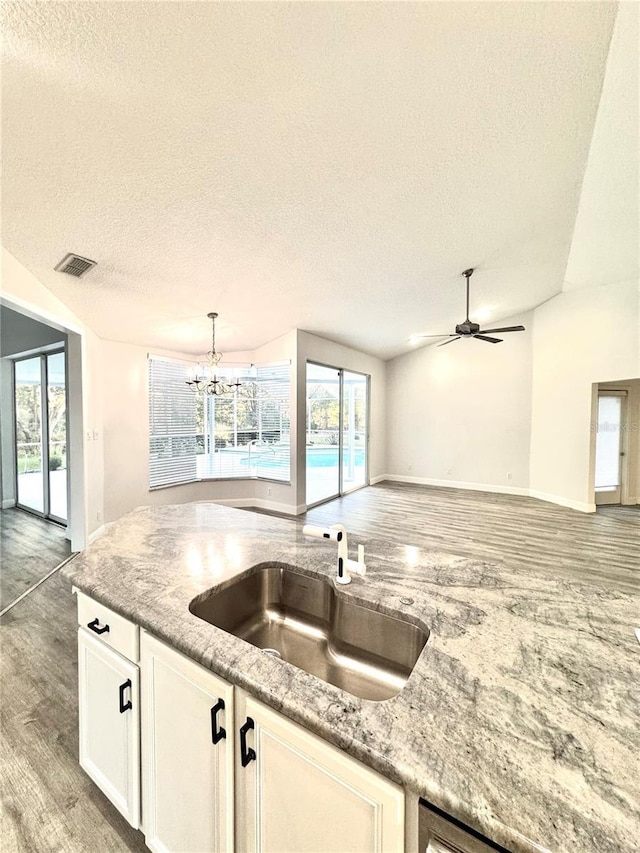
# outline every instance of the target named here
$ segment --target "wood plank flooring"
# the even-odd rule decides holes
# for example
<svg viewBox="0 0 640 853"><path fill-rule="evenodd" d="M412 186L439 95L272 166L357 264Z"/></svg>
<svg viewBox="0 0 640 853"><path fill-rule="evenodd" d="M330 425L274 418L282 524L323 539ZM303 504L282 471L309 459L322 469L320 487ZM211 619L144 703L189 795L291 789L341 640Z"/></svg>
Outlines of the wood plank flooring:
<svg viewBox="0 0 640 853"><path fill-rule="evenodd" d="M25 591L68 557L71 552L70 543L66 538L66 529L57 525L15 508L0 510L0 611L16 599Z"/></svg>
<svg viewBox="0 0 640 853"><path fill-rule="evenodd" d="M2 641L0 719L2 749L0 847L3 853L85 853L92 850L107 853L122 851L147 851L142 834L133 830L85 774L78 763L77 640L75 601L68 584L57 572L2 617L0 631Z"/></svg>
<svg viewBox="0 0 640 853"><path fill-rule="evenodd" d="M3 767L0 781L2 800L1 846L3 853L81 853L85 851L146 851L142 834L133 830L78 766L77 669L75 601L66 582L56 573L5 615L0 622L2 653L0 660L2 752ZM516 565L521 571L560 574L587 582L596 581L621 590L637 590L640 567L640 512L616 512L614 507L590 516L527 498L400 484L384 483L362 490L308 512L292 523L344 523L351 535L352 550L360 537L384 537L396 542Z"/></svg>
<svg viewBox="0 0 640 853"><path fill-rule="evenodd" d="M357 536L382 538L427 549L509 564L519 571L563 576L574 580L605 584L619 589L637 592L640 581L640 507L606 507L593 514L583 513L531 498L445 488L386 482L361 490L313 509L294 520L300 525L309 522L321 524L343 523L347 528L354 548Z"/></svg>

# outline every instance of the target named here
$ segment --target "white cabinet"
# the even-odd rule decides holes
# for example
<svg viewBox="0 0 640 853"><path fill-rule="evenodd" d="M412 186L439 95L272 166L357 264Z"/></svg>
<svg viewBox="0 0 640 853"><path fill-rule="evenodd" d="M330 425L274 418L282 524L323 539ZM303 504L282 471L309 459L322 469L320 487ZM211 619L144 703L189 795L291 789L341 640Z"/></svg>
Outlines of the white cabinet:
<svg viewBox="0 0 640 853"><path fill-rule="evenodd" d="M339 750L236 689L236 722L238 733L236 756L236 812L237 850L260 853L318 853L401 853L404 849L404 794L402 789Z"/></svg>
<svg viewBox="0 0 640 853"><path fill-rule="evenodd" d="M233 711L233 688L226 682L143 631L141 636L143 809L146 846L157 853L179 853L230 853L234 850L233 753L234 718Z"/></svg>
<svg viewBox="0 0 640 853"><path fill-rule="evenodd" d="M140 819L139 672L138 667L81 627L78 632L79 672L79 757L81 766L134 828L138 828Z"/></svg>
<svg viewBox="0 0 640 853"><path fill-rule="evenodd" d="M404 794L401 788L251 697L90 598L79 593L78 621L80 724L80 764L135 829L141 826L140 800L142 792L142 820L147 846L156 853L347 853L402 853L404 849Z"/></svg>

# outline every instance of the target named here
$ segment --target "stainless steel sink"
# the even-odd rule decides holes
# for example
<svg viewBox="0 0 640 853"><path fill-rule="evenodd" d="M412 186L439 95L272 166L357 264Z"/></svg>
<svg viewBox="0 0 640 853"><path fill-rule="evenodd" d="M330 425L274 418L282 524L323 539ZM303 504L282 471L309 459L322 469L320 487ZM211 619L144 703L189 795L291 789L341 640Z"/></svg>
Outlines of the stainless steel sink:
<svg viewBox="0 0 640 853"><path fill-rule="evenodd" d="M349 598L336 591L330 580L310 577L280 566L269 566L260 568L225 588L194 599L189 608L194 615L358 697L379 701L395 696L404 686L428 638L428 632L411 623L352 602Z"/></svg>

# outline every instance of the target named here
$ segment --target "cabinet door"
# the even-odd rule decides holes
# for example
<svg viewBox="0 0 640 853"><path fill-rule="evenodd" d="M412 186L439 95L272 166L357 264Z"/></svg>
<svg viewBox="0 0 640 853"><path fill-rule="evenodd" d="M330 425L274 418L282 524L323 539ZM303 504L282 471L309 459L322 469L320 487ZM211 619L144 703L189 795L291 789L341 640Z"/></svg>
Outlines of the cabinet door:
<svg viewBox="0 0 640 853"><path fill-rule="evenodd" d="M138 829L140 819L139 668L89 634L83 627L78 630L79 672L79 758L81 766L134 828Z"/></svg>
<svg viewBox="0 0 640 853"><path fill-rule="evenodd" d="M229 684L143 631L141 639L142 692L143 712L142 726L143 806L145 840L150 849L159 853L172 852L196 853L233 851L233 825L234 813L233 790L233 688Z"/></svg>
<svg viewBox="0 0 640 853"><path fill-rule="evenodd" d="M236 720L240 737L236 754L236 830L238 838L238 850L268 853L399 853L404 850L404 794L401 788L334 747L238 690L236 694Z"/></svg>

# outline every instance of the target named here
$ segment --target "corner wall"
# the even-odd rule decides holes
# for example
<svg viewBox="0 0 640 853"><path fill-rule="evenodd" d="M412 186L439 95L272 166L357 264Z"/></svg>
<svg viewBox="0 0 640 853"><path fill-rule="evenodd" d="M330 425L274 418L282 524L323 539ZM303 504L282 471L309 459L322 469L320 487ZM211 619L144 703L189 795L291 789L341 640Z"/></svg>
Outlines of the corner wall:
<svg viewBox="0 0 640 853"><path fill-rule="evenodd" d="M529 452L531 417L532 350L532 313L504 320L504 325L525 325L527 332L504 335L504 343L493 345L473 340L462 340L445 347L428 346L387 362L387 432L388 440L387 469L391 480L527 495L529 483Z"/></svg>
<svg viewBox="0 0 640 853"><path fill-rule="evenodd" d="M535 311L533 346L532 428L530 467L531 496L588 512L595 511L593 492L593 443L592 416L593 384L640 376L640 343L638 339L639 287L636 281L617 285L578 289L558 295Z"/></svg>

